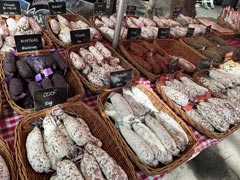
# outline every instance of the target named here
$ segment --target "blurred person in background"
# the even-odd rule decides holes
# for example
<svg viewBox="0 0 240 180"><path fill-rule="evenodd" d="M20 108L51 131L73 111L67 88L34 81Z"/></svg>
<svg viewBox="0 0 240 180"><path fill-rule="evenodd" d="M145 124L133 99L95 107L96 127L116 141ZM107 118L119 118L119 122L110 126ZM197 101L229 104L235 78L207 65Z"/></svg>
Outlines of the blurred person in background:
<svg viewBox="0 0 240 180"><path fill-rule="evenodd" d="M162 13L164 17L170 17L172 14L174 8L176 7L180 8L181 13L186 16L193 17L197 16L196 15L196 10L195 8L196 0L149 0L148 6L146 7L145 12L145 16L148 18L152 18L155 14L155 8L161 8L163 12Z"/></svg>

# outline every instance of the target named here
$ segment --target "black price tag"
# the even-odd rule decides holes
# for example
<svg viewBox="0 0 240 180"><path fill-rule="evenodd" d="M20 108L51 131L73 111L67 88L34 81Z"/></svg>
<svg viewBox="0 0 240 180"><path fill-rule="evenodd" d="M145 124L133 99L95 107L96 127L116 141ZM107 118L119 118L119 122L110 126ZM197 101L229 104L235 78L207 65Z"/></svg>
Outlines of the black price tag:
<svg viewBox="0 0 240 180"><path fill-rule="evenodd" d="M180 15L181 11L179 7L175 7L173 10L173 12L172 16L174 17L178 17Z"/></svg>
<svg viewBox="0 0 240 180"><path fill-rule="evenodd" d="M68 95L68 89L66 85L65 87L51 88L43 90L37 91L34 92L34 107L36 111L51 107L58 104L62 104L62 103L66 102Z"/></svg>
<svg viewBox="0 0 240 180"><path fill-rule="evenodd" d="M201 59L197 68L198 70L209 69L211 66L212 61L209 59L202 59L202 61Z"/></svg>
<svg viewBox="0 0 240 180"><path fill-rule="evenodd" d="M137 6L129 5L127 7L126 14L129 15L130 15L134 16L136 14Z"/></svg>
<svg viewBox="0 0 240 180"><path fill-rule="evenodd" d="M0 1L0 14L16 15L20 15L21 14L21 10L19 1Z"/></svg>
<svg viewBox="0 0 240 180"><path fill-rule="evenodd" d="M90 3L94 3L98 1L96 0L83 0Z"/></svg>
<svg viewBox="0 0 240 180"><path fill-rule="evenodd" d="M98 2L94 3L94 14L97 15L101 15L106 13L106 3L104 2Z"/></svg>
<svg viewBox="0 0 240 180"><path fill-rule="evenodd" d="M141 28L128 28L127 37L127 39L133 39L131 40L141 39Z"/></svg>
<svg viewBox="0 0 240 180"><path fill-rule="evenodd" d="M210 34L211 32L211 26L212 25L206 27L206 34Z"/></svg>
<svg viewBox="0 0 240 180"><path fill-rule="evenodd" d="M158 31L158 38L163 39L171 37L170 36L170 28L159 28Z"/></svg>
<svg viewBox="0 0 240 180"><path fill-rule="evenodd" d="M112 88L124 86L130 87L132 84L132 69L128 69L119 71L111 72L110 75L110 88Z"/></svg>
<svg viewBox="0 0 240 180"><path fill-rule="evenodd" d="M57 14L65 14L66 12L66 3L64 2L48 2L48 3L50 14L54 15Z"/></svg>
<svg viewBox="0 0 240 180"><path fill-rule="evenodd" d="M90 42L90 29L85 29L81 30L78 30L70 31L71 39L72 44L81 44Z"/></svg>
<svg viewBox="0 0 240 180"><path fill-rule="evenodd" d="M175 59L170 62L170 67L169 65L170 70L169 68L170 73L172 73L176 72L179 68L178 63L179 65L179 58L177 58Z"/></svg>
<svg viewBox="0 0 240 180"><path fill-rule="evenodd" d="M14 36L15 41L16 45L16 48L18 52L22 52L36 50L43 49L42 38L41 39L41 34L33 34L31 35L18 35Z"/></svg>
<svg viewBox="0 0 240 180"><path fill-rule="evenodd" d="M105 0L106 4L106 13L107 15L111 15L115 13L116 13L116 6L117 0Z"/></svg>
<svg viewBox="0 0 240 180"><path fill-rule="evenodd" d="M155 15L158 16L163 16L163 8L161 7L157 8L155 8Z"/></svg>
<svg viewBox="0 0 240 180"><path fill-rule="evenodd" d="M191 37L194 33L195 28L188 28L188 30L186 34L186 37Z"/></svg>

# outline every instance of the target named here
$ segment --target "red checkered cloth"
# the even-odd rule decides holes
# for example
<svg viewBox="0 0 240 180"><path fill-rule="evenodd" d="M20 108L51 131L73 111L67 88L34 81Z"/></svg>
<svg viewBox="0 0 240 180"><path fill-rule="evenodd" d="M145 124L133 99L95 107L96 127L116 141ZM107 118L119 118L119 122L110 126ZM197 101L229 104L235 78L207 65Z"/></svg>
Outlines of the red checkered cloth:
<svg viewBox="0 0 240 180"><path fill-rule="evenodd" d="M0 122L0 136L4 138L9 144L12 150L13 150L14 136L14 130L17 124L17 123L23 116L19 114L12 110L8 103L6 101L5 96L3 99L3 109L4 111L3 118ZM221 142L223 140L209 139L198 132L196 130L192 129L199 142L200 143L198 148L194 154L192 158L199 154L201 151L210 146L217 143ZM97 108L96 102L98 95L93 93L89 91L86 91L86 95L83 101L96 111L98 111ZM141 172L137 171L137 175L139 180L157 180L164 176L163 175L151 176L146 175ZM151 82L145 79L146 78L142 78L136 83L140 83L152 88L156 91L155 89L155 85L150 83Z"/></svg>

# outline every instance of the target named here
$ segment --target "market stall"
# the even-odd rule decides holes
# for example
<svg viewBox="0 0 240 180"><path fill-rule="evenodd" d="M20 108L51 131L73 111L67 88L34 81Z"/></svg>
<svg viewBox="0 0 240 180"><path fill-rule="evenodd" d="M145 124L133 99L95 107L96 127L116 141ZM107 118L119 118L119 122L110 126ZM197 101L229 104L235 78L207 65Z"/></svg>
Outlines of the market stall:
<svg viewBox="0 0 240 180"><path fill-rule="evenodd" d="M101 179L155 179L159 179L177 167L195 157L203 150L214 144L218 143L239 129L240 123L239 84L239 61L240 57L239 40L235 38L239 35L239 27L235 19L239 17L239 13L229 8L225 8L219 18L222 22L214 23L208 19L195 19L182 14L174 8L174 16L170 18L161 17L158 13L151 19L136 16L131 13L137 9L132 6L127 7L127 15L124 14L125 1L120 1L118 14L109 13L104 16L110 6L103 2L95 4L94 15L90 17L89 21L82 16L74 14L66 14L66 2L60 2L49 6L51 15L46 16L46 31L41 27L37 21L24 15L1 15L1 34L0 75L1 79L0 104L0 135L10 146L11 152L7 146L1 150L0 158L4 158L4 165L8 176L15 180L13 172L16 168L20 179L57 179L67 176L72 176L79 179L85 179L97 177ZM18 168L12 164L13 158L14 153ZM119 17L124 22L118 22ZM17 10L18 5L13 3Z"/></svg>

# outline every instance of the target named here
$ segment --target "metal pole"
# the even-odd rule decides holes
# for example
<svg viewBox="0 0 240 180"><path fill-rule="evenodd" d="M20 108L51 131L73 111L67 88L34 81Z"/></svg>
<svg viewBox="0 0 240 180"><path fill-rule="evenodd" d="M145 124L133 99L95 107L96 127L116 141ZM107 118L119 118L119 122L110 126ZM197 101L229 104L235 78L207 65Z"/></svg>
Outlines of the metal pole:
<svg viewBox="0 0 240 180"><path fill-rule="evenodd" d="M117 20L115 28L113 40L112 45L112 46L115 50L118 46L119 39L121 30L122 21L124 14L126 2L126 0L120 0L117 12Z"/></svg>

